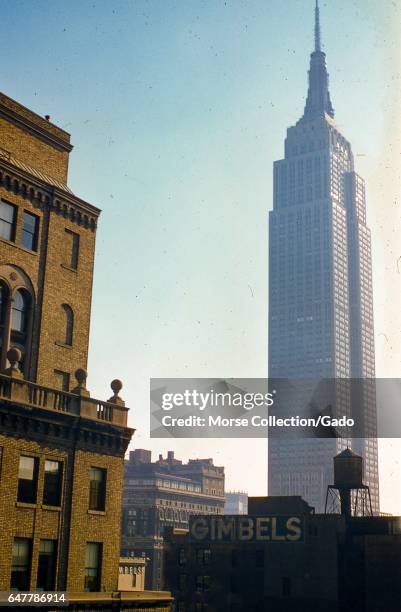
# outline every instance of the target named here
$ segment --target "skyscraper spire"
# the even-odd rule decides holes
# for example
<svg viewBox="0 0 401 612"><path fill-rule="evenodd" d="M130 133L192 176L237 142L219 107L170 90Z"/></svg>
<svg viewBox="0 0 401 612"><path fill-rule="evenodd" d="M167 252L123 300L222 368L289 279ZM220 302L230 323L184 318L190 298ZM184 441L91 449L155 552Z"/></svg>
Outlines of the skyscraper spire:
<svg viewBox="0 0 401 612"><path fill-rule="evenodd" d="M315 51L321 51L321 41L320 22L320 14L318 0L316 0L315 11Z"/></svg>
<svg viewBox="0 0 401 612"><path fill-rule="evenodd" d="M308 75L309 83L308 94L303 117L303 120L310 120L319 116L323 118L326 114L333 118L334 112L331 102L328 86L328 75L326 65L325 53L321 49L320 12L318 0L316 0L315 9L315 26L314 30L315 38L315 46L310 58L310 67Z"/></svg>

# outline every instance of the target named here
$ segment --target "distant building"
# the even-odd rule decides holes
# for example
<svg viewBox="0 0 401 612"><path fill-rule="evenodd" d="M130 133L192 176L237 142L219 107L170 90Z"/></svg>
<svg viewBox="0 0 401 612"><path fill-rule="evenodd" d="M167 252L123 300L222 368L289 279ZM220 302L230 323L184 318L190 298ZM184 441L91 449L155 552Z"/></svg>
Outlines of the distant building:
<svg viewBox="0 0 401 612"><path fill-rule="evenodd" d="M379 514L379 488L375 389L365 384L362 398L350 379L375 378L371 237L367 223L364 180L355 172L354 157L350 143L344 136L335 120L329 92L326 57L321 45L318 3L316 4L315 47L310 56L309 87L303 116L287 132L284 158L274 162L273 210L269 214L269 378L318 380L324 378L337 380L335 397L330 403L339 415L348 414L357 403L363 407L361 438L352 440L352 448L365 458L365 480L370 489L374 513ZM312 439L282 439L271 429L269 433L268 456L268 495L301 495L319 512L323 511L326 491L331 476L331 457L350 443L340 437Z"/></svg>
<svg viewBox="0 0 401 612"><path fill-rule="evenodd" d="M225 493L225 499L224 514L228 515L243 514L247 514L248 510L248 493L240 491L236 492L234 491L230 491Z"/></svg>
<svg viewBox="0 0 401 612"><path fill-rule="evenodd" d="M127 425L128 409L119 395L122 385L117 379L112 382L112 396L106 401L92 398L86 387L86 376L96 229L99 209L77 197L67 185L68 159L72 147L68 133L1 93L0 98L0 526L0 591L68 591L70 598L69 610L116 610L137 609L145 604L151 609L167 611L171 605L171 595L164 593L120 597L117 590L124 455L133 432Z"/></svg>
<svg viewBox="0 0 401 612"><path fill-rule="evenodd" d="M169 451L166 460L160 455L158 461L152 462L151 451L139 449L130 452L129 459L125 465L121 551L122 557L145 556L148 560L146 571L146 588L159 589L163 587L163 538L166 527L188 528L190 516L196 514L223 514L225 501L224 492L224 468L215 466L212 459L194 459L185 464L175 458L173 452Z"/></svg>
<svg viewBox="0 0 401 612"><path fill-rule="evenodd" d="M119 591L145 591L146 558L142 557L126 557L120 559L119 569L118 588Z"/></svg>

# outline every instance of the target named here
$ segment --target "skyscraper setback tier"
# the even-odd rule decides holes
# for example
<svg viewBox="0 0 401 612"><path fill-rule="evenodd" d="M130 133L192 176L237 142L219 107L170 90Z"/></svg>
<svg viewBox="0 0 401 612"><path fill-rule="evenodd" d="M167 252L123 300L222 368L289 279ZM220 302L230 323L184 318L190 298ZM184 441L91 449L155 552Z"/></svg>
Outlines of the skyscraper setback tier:
<svg viewBox="0 0 401 612"><path fill-rule="evenodd" d="M339 413L350 413L354 390L351 378L374 378L375 372L370 231L366 224L365 187L363 179L356 174L351 146L336 125L329 92L325 53L321 50L319 8L316 2L315 17L315 48L310 57L309 85L304 114L298 122L287 130L284 159L274 162L274 182L273 209L269 214L269 378L333 378L342 380L335 407ZM323 511L326 488L329 483L332 457L351 442L340 438L329 439L281 440L271 437L269 441L269 495L301 495L319 511ZM374 389L366 385L362 399L364 439L351 440L352 447L364 457L366 483L370 486L374 512L379 512L379 501L376 426L376 405Z"/></svg>

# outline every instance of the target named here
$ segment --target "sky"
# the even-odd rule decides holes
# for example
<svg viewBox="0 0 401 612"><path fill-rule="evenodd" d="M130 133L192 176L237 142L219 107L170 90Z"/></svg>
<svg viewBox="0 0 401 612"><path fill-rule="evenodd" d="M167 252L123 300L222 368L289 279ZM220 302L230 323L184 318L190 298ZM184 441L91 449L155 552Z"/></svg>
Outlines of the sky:
<svg viewBox="0 0 401 612"><path fill-rule="evenodd" d="M179 458L210 457L226 468L227 489L242 489L258 495L266 494L266 442L262 440L149 440L149 377L266 377L267 367L268 248L267 216L272 204L272 163L282 157L285 133L302 115L307 89L307 69L313 45L313 0L56 0L1 0L0 36L2 48L1 90L71 133L74 149L70 157L69 185L78 196L103 209L98 229L92 312L88 386L93 396L105 399L111 395L109 383L115 377L124 380L122 395L130 409L129 424L136 429L131 448L151 448L155 457L172 449ZM339 128L352 143L357 171L366 179L368 215L373 244L376 361L378 377L398 377L401 363L401 223L399 190L400 180L400 46L401 0L321 0L322 39L330 75L330 90ZM397 441L380 442L381 505L383 511L401 513L401 444Z"/></svg>

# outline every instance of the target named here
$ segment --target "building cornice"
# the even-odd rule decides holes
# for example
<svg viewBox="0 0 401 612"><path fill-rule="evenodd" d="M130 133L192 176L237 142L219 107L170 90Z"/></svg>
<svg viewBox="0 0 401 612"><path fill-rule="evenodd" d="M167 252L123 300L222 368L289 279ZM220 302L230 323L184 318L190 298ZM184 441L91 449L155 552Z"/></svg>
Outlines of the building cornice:
<svg viewBox="0 0 401 612"><path fill-rule="evenodd" d="M118 426L108 423L100 422L65 413L19 405L6 401L0 401L0 431L1 435L28 440L50 447L68 450L77 449L107 455L123 457L134 432L131 428Z"/></svg>
<svg viewBox="0 0 401 612"><path fill-rule="evenodd" d="M97 220L101 212L98 208L79 198L65 188L50 179L48 181L32 174L0 156L0 187L1 187L29 201L35 206L39 207L43 210L47 209L61 215L75 223L95 231L97 225Z"/></svg>

